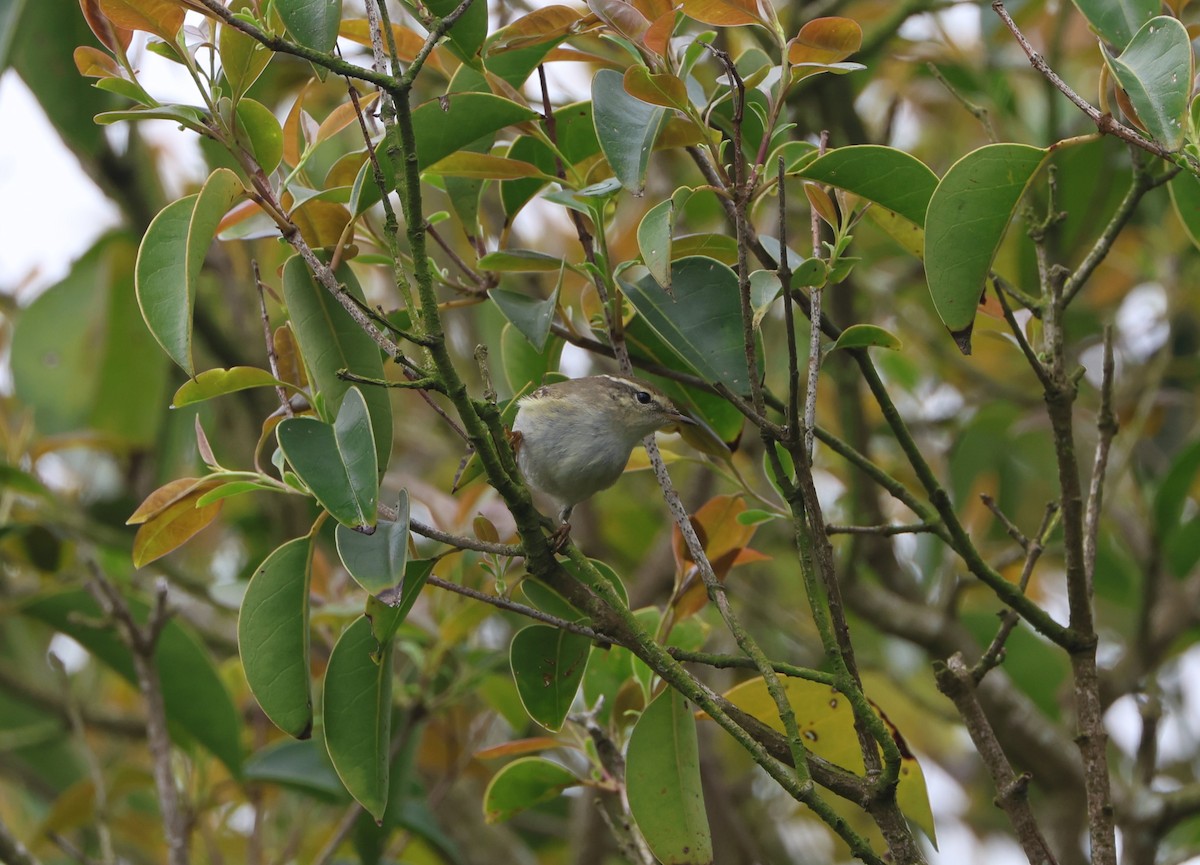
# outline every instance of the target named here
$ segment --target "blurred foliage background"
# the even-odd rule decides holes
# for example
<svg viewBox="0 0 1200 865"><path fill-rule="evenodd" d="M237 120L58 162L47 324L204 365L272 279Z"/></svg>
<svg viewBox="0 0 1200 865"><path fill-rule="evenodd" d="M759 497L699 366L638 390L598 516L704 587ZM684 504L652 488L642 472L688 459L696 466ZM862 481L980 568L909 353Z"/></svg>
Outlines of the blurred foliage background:
<svg viewBox="0 0 1200 865"><path fill-rule="evenodd" d="M427 587L401 631L393 697L402 717L393 770L392 832L383 832L350 801L317 740L290 741L265 719L249 693L237 655L235 621L250 574L281 541L307 533L315 511L294 497L238 496L189 544L140 570L132 568L130 513L161 484L202 472L194 428L200 422L222 464L248 467L277 398L265 388L171 410L172 393L185 381L144 328L132 286L137 242L158 209L229 159L210 143L179 135L189 163L130 124L100 127L92 116L125 103L78 75L71 53L97 42L75 3L28 1L0 5L0 67L21 79L98 190L118 207L122 225L96 238L59 283L32 289L3 285L0 507L0 819L43 862L97 861L115 849L123 862L165 861L140 700L102 627L88 619L81 587L96 566L135 600L165 576L175 617L165 675L211 690L235 712L215 720L184 706L172 761L192 822L198 861L605 863L618 860L588 795L562 797L498 825L484 821L482 792L504 758L481 750L542 732L521 711L504 651L521 620L469 599ZM1200 592L1196 425L1198 312L1196 251L1162 187L1147 195L1067 319L1071 355L1086 368L1078 412L1080 454L1091 454L1101 326L1116 323L1116 439L1094 588L1118 801L1131 810L1139 790L1197 790L1196 642ZM932 308L920 261L867 219L855 228L853 276L825 294L836 322L880 324L903 339L902 351L874 353L890 391L984 556L1015 581L1023 559L979 495L987 494L1028 534L1058 494L1052 446L1037 384L1002 320L980 315L971 357L961 357ZM795 140L888 144L914 154L941 176L961 155L994 139L1040 145L1089 131L1088 122L1038 75L986 4L910 0L833 0L777 4L788 33L816 15L846 15L863 27L862 72L811 79L786 107ZM952 705L937 692L929 661L990 641L1000 604L935 538L922 535L836 537L838 564L867 689L923 764L945 861L1004 861L1020 855ZM547 368L578 375L615 369L610 361L555 335L539 357L457 265L501 244L579 261L575 231L561 209L537 202L509 224L494 183L479 200L480 235L466 229L451 181L426 191L449 339L473 388L482 387L471 352L487 344L491 378L502 399ZM1071 766L1069 666L1063 654L1022 627L1010 639L1002 680L983 689L1015 764L1037 776L1030 793L1065 864L1084 861L1081 793ZM848 857L825 828L769 784L714 726L701 724L702 768L718 863L833 862ZM510 537L514 526L503 504L482 481L451 492L466 449L418 394L393 391L394 445L385 487L408 489L416 516L453 534ZM213 245L200 280L195 317L196 369L266 364L251 259L260 265L272 321L279 320L279 272L289 249L270 237ZM650 472L637 471L575 512L576 543L619 573L635 607L666 602L676 571L669 520ZM728 584L738 610L770 656L819 667L822 649L809 617L785 521L766 521L752 537L759 558L732 571ZM1119 141L1101 139L1056 153L1057 206L1066 216L1053 243L1060 262L1078 264L1127 191L1132 153ZM1009 5L1017 21L1062 78L1095 103L1101 84L1096 39L1071 3L1027 0ZM850 363L831 355L817 411L820 421L906 483L914 477ZM362 594L339 564L328 525L314 552L312 640L317 678L341 627L361 610ZM912 520L831 451L817 447L817 478L830 523L871 525ZM248 93L283 119L305 86L304 109L319 121L347 100L342 81L312 82L308 64L279 54ZM624 197L609 242L614 261L638 257L635 229L644 212L679 186L703 183L693 164L673 151L654 154L645 198ZM555 107L585 99L595 69L623 61L614 45L583 35L571 44L590 56L546 64ZM672 472L689 509L740 490L725 470L674 443ZM491 592L502 566L481 553L440 558L434 575ZM1037 261L1026 233L1010 230L995 265L1016 286L1037 286ZM1066 615L1060 553L1053 536L1028 593L1059 618ZM1149 861L1180 862L1200 848L1200 825L1184 806ZM694 196L679 217L678 234L732 233L713 197ZM732 459L755 493L770 499L760 441L745 435ZM356 270L372 305L397 307L389 275L364 249ZM568 272L559 299L582 322L599 310L588 281ZM784 393L780 319L764 323L769 387ZM456 60L447 52L420 79L414 103L443 95ZM356 146L353 127L315 151L308 171L320 176ZM504 274L500 287L545 298L559 279L557 273ZM718 42L737 59L764 49L754 29L722 28ZM734 649L712 608L697 616L711 652ZM205 724L233 724L228 758L203 743ZM810 219L803 195L791 194L793 242L802 247ZM492 32L531 10L516 2L490 5ZM44 193L68 210L79 192L44 177ZM22 218L21 202L4 202L6 244ZM705 679L722 691L748 674L712 669ZM151 85L154 58L139 40L131 50ZM1046 210L1044 175L1027 198L1032 213ZM344 56L366 62L365 48L343 38ZM1172 8L1190 25L1195 12L1178 0ZM774 198L755 220L772 226ZM23 227L52 239L54 224ZM1137 756L1156 742L1157 761Z"/></svg>

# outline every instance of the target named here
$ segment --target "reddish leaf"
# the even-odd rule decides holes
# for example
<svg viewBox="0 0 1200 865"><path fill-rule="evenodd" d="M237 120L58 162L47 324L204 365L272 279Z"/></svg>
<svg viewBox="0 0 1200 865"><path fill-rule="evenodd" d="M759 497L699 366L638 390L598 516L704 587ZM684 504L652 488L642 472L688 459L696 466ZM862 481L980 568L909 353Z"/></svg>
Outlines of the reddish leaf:
<svg viewBox="0 0 1200 865"><path fill-rule="evenodd" d="M655 18L643 36L643 43L649 50L661 57L667 56L669 42L675 26L676 18L674 10L669 10L664 14Z"/></svg>
<svg viewBox="0 0 1200 865"><path fill-rule="evenodd" d="M99 0L80 0L80 6L85 19L99 41L115 53L120 53L127 49L132 39L133 34L131 30L118 27L101 11Z"/></svg>
<svg viewBox="0 0 1200 865"><path fill-rule="evenodd" d="M158 36L169 43L173 43L184 21L185 11L183 6L170 0L96 0L100 10L115 26L132 30L141 30Z"/></svg>
<svg viewBox="0 0 1200 865"><path fill-rule="evenodd" d="M806 23L795 38L789 42L788 61L793 65L808 63L828 64L840 62L858 50L862 42L862 30L854 20L838 17L816 18Z"/></svg>
<svg viewBox="0 0 1200 865"><path fill-rule="evenodd" d="M723 582L732 568L738 565L767 560L768 556L747 547L757 529L757 525L742 525L737 518L746 508L745 502L738 496L721 495L715 497L703 505L690 519L718 580ZM699 611L707 602L707 589L677 527L672 534L672 547L676 563L676 590L670 605L676 623Z"/></svg>
<svg viewBox="0 0 1200 865"><path fill-rule="evenodd" d="M533 737L513 741L475 751L474 757L478 759L492 759L516 756L564 747L564 743L554 738L548 737Z"/></svg>
<svg viewBox="0 0 1200 865"><path fill-rule="evenodd" d="M152 492L126 521L126 525L135 525L145 523L173 504L194 493L202 493L214 487L218 482L210 479L185 477L171 481Z"/></svg>
<svg viewBox="0 0 1200 865"><path fill-rule="evenodd" d="M518 18L498 33L489 49L489 56L518 48L529 47L562 38L583 28L599 19L594 15L585 16L580 11L561 5L549 5Z"/></svg>
<svg viewBox="0 0 1200 865"><path fill-rule="evenodd" d="M757 0L683 0L682 11L688 16L700 22L716 26L737 26L749 24L766 24L765 20L761 13Z"/></svg>
<svg viewBox="0 0 1200 865"><path fill-rule="evenodd" d="M674 13L674 4L669 0L631 0L632 5L648 20L653 21L665 15Z"/></svg>
<svg viewBox="0 0 1200 865"><path fill-rule="evenodd" d="M633 41L639 41L650 26L650 21L637 9L624 0L588 0L588 6L596 15L612 28Z"/></svg>

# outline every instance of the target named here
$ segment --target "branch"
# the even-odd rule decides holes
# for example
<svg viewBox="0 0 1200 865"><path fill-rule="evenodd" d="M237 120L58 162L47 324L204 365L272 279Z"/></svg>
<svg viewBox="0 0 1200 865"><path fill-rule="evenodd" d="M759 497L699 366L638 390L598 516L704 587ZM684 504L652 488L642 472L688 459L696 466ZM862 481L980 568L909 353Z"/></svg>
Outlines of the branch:
<svg viewBox="0 0 1200 865"><path fill-rule="evenodd" d="M1109 454L1112 442L1118 430L1118 423L1112 408L1114 365L1112 325L1104 328L1102 378L1100 391L1101 401L1097 423L1098 435L1084 521L1084 543L1083 553L1085 577L1090 593L1094 585L1094 574L1100 516L1103 504L1103 493Z"/></svg>
<svg viewBox="0 0 1200 865"><path fill-rule="evenodd" d="M134 618L129 605L97 565L93 564L93 579L88 586L104 613L114 624L120 637L131 653L139 689L146 701L147 713L146 724L147 740L153 763L153 771L169 856L169 865L185 865L189 862L188 845L188 821L181 805L171 766L171 747L160 680L154 657L158 640L170 616L167 606L167 589L165 579L156 583L154 604L146 625L139 625Z"/></svg>
<svg viewBox="0 0 1200 865"><path fill-rule="evenodd" d="M541 611L497 595L493 595L432 576L426 581L431 585L487 604L506 611L516 613L552 626L558 629L588 637L604 648L613 644L610 639L591 628Z"/></svg>
<svg viewBox="0 0 1200 865"><path fill-rule="evenodd" d="M1028 773L1016 776L976 696L975 681L961 654L956 652L943 664L935 664L935 673L939 690L953 701L979 754L990 774L997 791L994 803L1006 813L1029 862L1033 865L1056 865L1056 860L1039 828L1027 798L1027 787L1031 777Z"/></svg>
<svg viewBox="0 0 1200 865"><path fill-rule="evenodd" d="M1142 136L1135 130L1118 121L1110 114L1101 112L1081 97L1055 73L1022 33L1006 9L1003 0L993 0L992 7L1013 35L1033 66L1058 90L1092 120L1102 134L1110 134L1176 165L1178 159L1185 158Z"/></svg>
<svg viewBox="0 0 1200 865"><path fill-rule="evenodd" d="M235 16L232 11L219 0L194 0L204 7L211 16L244 33L273 51L292 55L329 70L338 75L367 81L389 92L396 90L399 85L398 79L361 67L332 55L309 48L265 32L253 24Z"/></svg>

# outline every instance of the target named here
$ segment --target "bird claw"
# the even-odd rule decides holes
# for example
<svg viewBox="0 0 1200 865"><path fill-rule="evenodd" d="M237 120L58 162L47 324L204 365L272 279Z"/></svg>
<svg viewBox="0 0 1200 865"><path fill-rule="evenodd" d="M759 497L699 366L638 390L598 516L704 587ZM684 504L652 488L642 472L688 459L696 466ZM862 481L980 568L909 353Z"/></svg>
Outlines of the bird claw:
<svg viewBox="0 0 1200 865"><path fill-rule="evenodd" d="M562 551L570 540L570 536L571 526L569 522L564 522L549 536L552 552L556 554Z"/></svg>

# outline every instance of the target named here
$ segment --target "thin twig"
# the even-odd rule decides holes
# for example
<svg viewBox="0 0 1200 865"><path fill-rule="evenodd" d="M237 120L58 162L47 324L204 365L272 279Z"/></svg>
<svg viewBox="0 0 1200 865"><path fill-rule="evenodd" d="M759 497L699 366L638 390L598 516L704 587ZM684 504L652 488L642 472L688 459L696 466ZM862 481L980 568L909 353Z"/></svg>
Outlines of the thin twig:
<svg viewBox="0 0 1200 865"><path fill-rule="evenodd" d="M93 563L89 588L106 616L113 622L132 657L139 689L146 703L147 740L152 759L155 782L168 850L169 865L188 865L188 821L182 808L171 765L171 747L161 684L154 656L159 638L171 615L167 606L167 588L165 580L160 579L156 582L154 605L145 625L138 625L127 602L99 567Z"/></svg>
<svg viewBox="0 0 1200 865"><path fill-rule="evenodd" d="M1028 774L1016 775L996 736L995 731L979 703L975 690L975 682L961 654L956 652L943 664L935 664L938 689L953 701L994 783L997 793L994 803L1006 813L1028 860L1033 865L1055 865L1056 860L1041 831L1027 798Z"/></svg>
<svg viewBox="0 0 1200 865"><path fill-rule="evenodd" d="M557 629L585 636L602 646L612 645L612 639L587 626L545 613L535 608L515 602L503 597L486 593L431 575L426 582L431 585L481 602L506 611L511 612L551 625Z"/></svg>
<svg viewBox="0 0 1200 865"><path fill-rule="evenodd" d="M821 328L823 284L819 283L811 288L809 298L810 307L808 313L810 321L809 350L804 415L804 446L810 464L813 456L813 450L818 382L821 359ZM813 258L821 259L821 220L816 208L812 208L810 214L813 250ZM817 153L824 154L828 143L828 130L821 130Z"/></svg>
<svg viewBox="0 0 1200 865"><path fill-rule="evenodd" d="M1003 512L992 497L986 493L980 495L981 501L1001 523L1007 532L1022 549L1028 551L1031 542L1012 521Z"/></svg>
<svg viewBox="0 0 1200 865"><path fill-rule="evenodd" d="M892 536L904 534L936 533L939 527L929 523L922 522L918 523L893 525L889 524L869 526L865 525L841 525L827 524L824 531L828 535L841 534L887 536Z"/></svg>
<svg viewBox="0 0 1200 865"><path fill-rule="evenodd" d="M753 660L743 655L718 654L687 650L677 647L670 646L666 649L676 659L685 663L696 663L719 669L739 669L756 670ZM801 667L783 662L771 661L772 668L778 673L789 677L802 679L833 687L837 686L837 678L832 674L824 671Z"/></svg>
<svg viewBox="0 0 1200 865"><path fill-rule="evenodd" d="M1023 595L1026 592L1033 570L1044 549L1044 545L1055 526L1058 513L1057 503L1051 503L1047 505L1041 525L1032 539L1025 538L1013 524L1011 529L1024 540L1020 542L1026 554L1018 586ZM983 677L1002 660L1005 643L1019 621L1019 616L1010 608L1003 612L1001 626L988 647L971 670L972 677L977 685ZM996 507L993 511L1006 525L1012 525Z"/></svg>
<svg viewBox="0 0 1200 865"><path fill-rule="evenodd" d="M777 188L778 204L778 229L781 254L777 272L784 298L784 315L788 354L788 390L786 424L788 440L794 442L800 434L799 415L799 369L794 310L794 297L790 289L792 273L787 253L787 215L785 178L786 174L786 160L780 155L778 162Z"/></svg>
<svg viewBox="0 0 1200 865"><path fill-rule="evenodd" d="M259 302L261 320L263 325L264 339L269 368L274 378L281 380L280 370L269 318L265 302L265 287L261 279L260 271L257 259L252 259L251 264ZM281 405L287 417L295 416L286 391L282 385L276 385L275 389Z"/></svg>
<svg viewBox="0 0 1200 865"><path fill-rule="evenodd" d="M1110 114L1101 112L1077 94L1047 63L1023 34L1005 7L1003 0L993 0L992 7L1013 35L1035 69L1048 79L1050 83L1091 119L1101 133L1113 135L1176 165L1177 159L1186 158L1169 150L1156 142L1143 137L1135 130L1123 124Z"/></svg>
<svg viewBox="0 0 1200 865"><path fill-rule="evenodd" d="M411 530L424 537L450 545L460 549L472 550L505 557L519 557L523 555L523 548L517 544L501 544L488 542L469 537L451 534L415 520L410 520L409 526ZM381 505L381 515L385 513L386 507Z"/></svg>
<svg viewBox="0 0 1200 865"><path fill-rule="evenodd" d="M1100 518L1102 512L1104 487L1110 448L1119 426L1112 405L1114 367L1113 336L1112 325L1106 325L1103 335L1103 353L1102 378L1100 390L1101 400L1097 424L1098 435L1084 521L1084 567L1089 593L1093 591L1095 566Z"/></svg>

